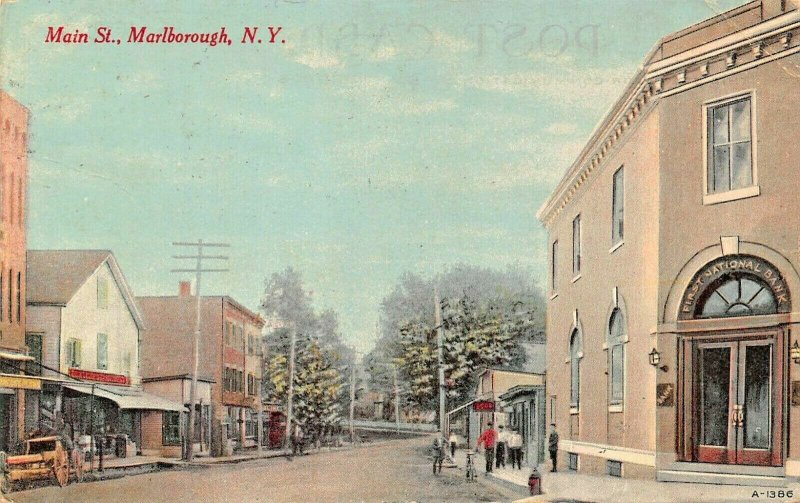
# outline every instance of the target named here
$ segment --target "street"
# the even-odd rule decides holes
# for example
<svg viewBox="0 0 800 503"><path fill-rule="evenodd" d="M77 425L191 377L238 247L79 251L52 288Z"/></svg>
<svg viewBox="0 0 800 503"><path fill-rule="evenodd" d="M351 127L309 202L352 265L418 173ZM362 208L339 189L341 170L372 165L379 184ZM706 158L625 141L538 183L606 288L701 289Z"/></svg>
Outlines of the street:
<svg viewBox="0 0 800 503"><path fill-rule="evenodd" d="M467 483L458 469L444 468L441 476L434 477L428 458L429 437L383 442L377 445L335 452L325 452L291 459L277 458L211 467L199 467L183 470L173 470L90 483L72 484L64 488L46 487L10 494L12 500L21 503L46 502L50 503L65 502L216 502L231 501L254 502L422 501L505 501L509 499L479 483Z"/></svg>

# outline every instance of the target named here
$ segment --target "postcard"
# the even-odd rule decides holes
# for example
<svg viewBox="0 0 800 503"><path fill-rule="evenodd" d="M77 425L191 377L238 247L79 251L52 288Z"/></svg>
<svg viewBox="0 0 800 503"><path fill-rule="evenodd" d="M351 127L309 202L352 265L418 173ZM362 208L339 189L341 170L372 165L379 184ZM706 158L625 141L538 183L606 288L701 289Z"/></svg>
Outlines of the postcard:
<svg viewBox="0 0 800 503"><path fill-rule="evenodd" d="M800 98L800 0L408 0L70 1L0 0L0 501L20 502L705 502L800 501L800 212L797 204Z"/></svg>

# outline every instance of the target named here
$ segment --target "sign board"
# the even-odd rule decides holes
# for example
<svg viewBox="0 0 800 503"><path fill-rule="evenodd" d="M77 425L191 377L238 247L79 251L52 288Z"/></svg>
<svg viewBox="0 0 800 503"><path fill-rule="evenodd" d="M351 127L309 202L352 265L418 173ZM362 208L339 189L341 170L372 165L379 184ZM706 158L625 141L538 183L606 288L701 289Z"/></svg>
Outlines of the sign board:
<svg viewBox="0 0 800 503"><path fill-rule="evenodd" d="M123 375L106 373L79 369L75 368L71 368L67 371L69 376L78 379L118 385L130 385L129 377Z"/></svg>
<svg viewBox="0 0 800 503"><path fill-rule="evenodd" d="M10 375L0 375L0 388L35 390L41 390L41 380L33 377Z"/></svg>
<svg viewBox="0 0 800 503"><path fill-rule="evenodd" d="M493 412L495 409L495 405L493 401L483 400L479 401L473 402L472 406L474 411L479 412Z"/></svg>

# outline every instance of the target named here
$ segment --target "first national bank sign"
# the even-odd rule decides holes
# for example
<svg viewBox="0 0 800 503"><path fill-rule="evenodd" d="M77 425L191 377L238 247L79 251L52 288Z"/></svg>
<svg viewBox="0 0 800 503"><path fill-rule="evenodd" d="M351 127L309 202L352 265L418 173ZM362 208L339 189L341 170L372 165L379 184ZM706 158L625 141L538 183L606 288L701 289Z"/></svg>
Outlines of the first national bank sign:
<svg viewBox="0 0 800 503"><path fill-rule="evenodd" d="M746 255L734 255L720 258L708 264L696 274L683 296L680 311L680 319L690 319L694 317L695 309L698 299L710 285L716 283L718 279L737 272L751 275L756 277L768 285L775 297L778 312L790 312L789 292L784 280L778 270L770 263L757 257Z"/></svg>

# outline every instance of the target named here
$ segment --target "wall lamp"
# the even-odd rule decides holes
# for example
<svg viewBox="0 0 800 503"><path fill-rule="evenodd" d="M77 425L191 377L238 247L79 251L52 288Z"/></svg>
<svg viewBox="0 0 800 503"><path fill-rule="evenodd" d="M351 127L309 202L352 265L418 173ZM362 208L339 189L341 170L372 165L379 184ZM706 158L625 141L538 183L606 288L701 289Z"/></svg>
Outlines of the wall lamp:
<svg viewBox="0 0 800 503"><path fill-rule="evenodd" d="M793 361L796 364L800 364L800 345L798 345L798 341L796 339L792 347L791 345L790 352L790 357Z"/></svg>
<svg viewBox="0 0 800 503"><path fill-rule="evenodd" d="M659 352L654 348L648 355L649 359L649 363L653 366L658 368L664 372L668 372L668 366L664 365L660 365L661 360L661 356ZM798 347L798 358L800 358L800 347Z"/></svg>

